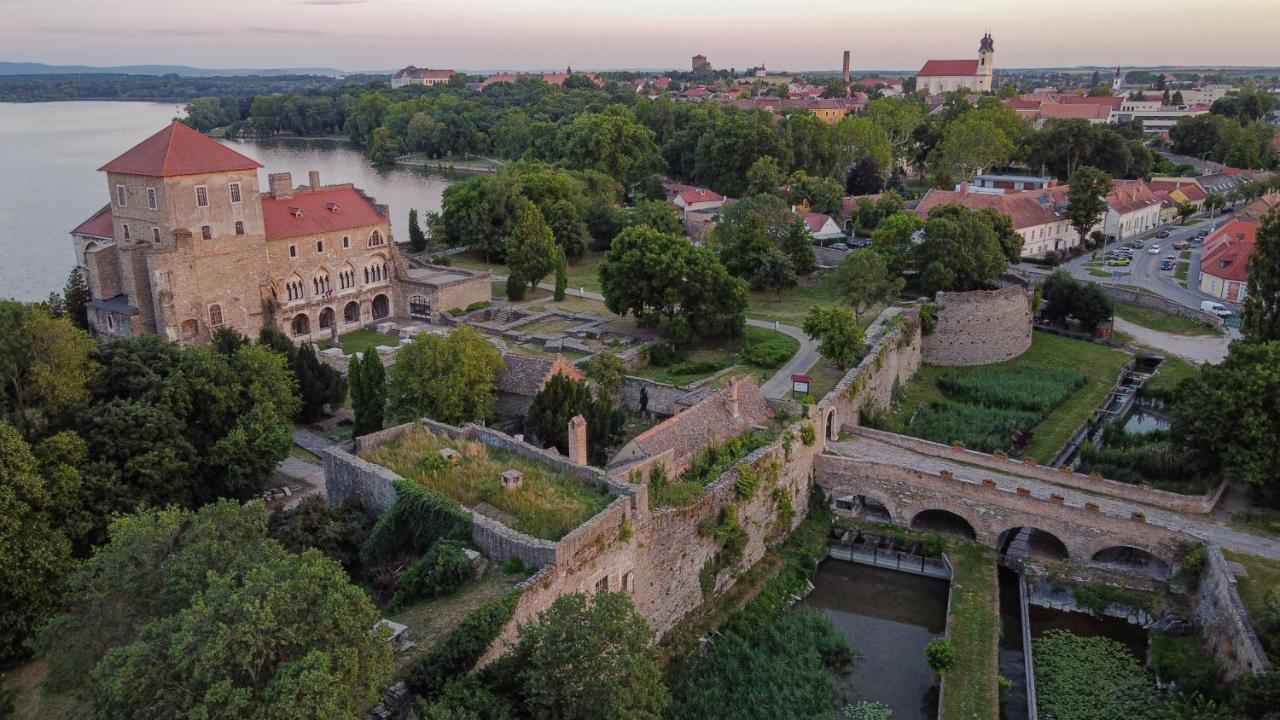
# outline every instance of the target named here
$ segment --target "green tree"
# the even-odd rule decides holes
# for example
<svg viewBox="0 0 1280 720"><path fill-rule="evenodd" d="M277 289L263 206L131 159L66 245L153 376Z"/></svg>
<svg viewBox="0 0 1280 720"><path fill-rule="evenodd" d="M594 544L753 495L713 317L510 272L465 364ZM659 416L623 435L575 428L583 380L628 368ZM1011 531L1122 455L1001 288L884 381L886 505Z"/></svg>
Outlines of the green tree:
<svg viewBox="0 0 1280 720"><path fill-rule="evenodd" d="M953 290L966 291L990 287L1008 267L1006 248L998 231L994 213L976 212L955 203L932 207L923 229L923 241L913 249L914 262L920 275L919 283L924 290L931 294L940 290Z"/></svg>
<svg viewBox="0 0 1280 720"><path fill-rule="evenodd" d="M754 290L773 290L780 298L782 290L796 286L796 273L789 258L776 248L771 248L768 252L762 256L749 277L750 288Z"/></svg>
<svg viewBox="0 0 1280 720"><path fill-rule="evenodd" d="M944 638L935 638L926 645L925 652L926 660L932 670L939 676L943 675L955 667L958 659L957 651L950 641Z"/></svg>
<svg viewBox="0 0 1280 720"><path fill-rule="evenodd" d="M941 142L930 152L928 162L935 184L946 185L969 180L976 170L1008 162L1016 152L1016 145L996 122L972 110L944 127Z"/></svg>
<svg viewBox="0 0 1280 720"><path fill-rule="evenodd" d="M522 281L535 290L541 282L554 268L557 247L551 229L536 206L532 202L527 202L512 233L507 245L507 262L511 272L508 282L509 287Z"/></svg>
<svg viewBox="0 0 1280 720"><path fill-rule="evenodd" d="M0 393L4 414L26 438L33 439L50 426L82 407L89 398L87 385L94 368L89 356L94 341L68 317L54 318L44 307L0 300Z"/></svg>
<svg viewBox="0 0 1280 720"><path fill-rule="evenodd" d="M409 229L410 247L413 252L423 252L427 247L427 241L426 236L418 222L418 214L416 208L411 208L409 212Z"/></svg>
<svg viewBox="0 0 1280 720"><path fill-rule="evenodd" d="M897 155L906 157L905 149L912 140L915 131L927 121L928 111L926 106L919 98L907 96L876 98L868 104L866 117L886 134Z"/></svg>
<svg viewBox="0 0 1280 720"><path fill-rule="evenodd" d="M387 375L387 414L393 422L403 422L423 417L453 424L492 419L497 393L497 378L504 365L497 349L476 330L464 325L445 336L430 333L419 335L397 352L397 361Z"/></svg>
<svg viewBox="0 0 1280 720"><path fill-rule="evenodd" d="M1112 191L1112 179L1102 171L1088 166L1082 166L1071 177L1065 216L1080 237L1080 245L1085 246L1089 233L1096 224L1100 222L1108 207L1106 198Z"/></svg>
<svg viewBox="0 0 1280 720"><path fill-rule="evenodd" d="M746 189L747 173L757 160L765 156L779 158L781 152L774 120L765 111L752 111L743 112L725 112L715 117L711 124L696 140L694 179L724 195L741 197Z"/></svg>
<svg viewBox="0 0 1280 720"><path fill-rule="evenodd" d="M600 399L595 396L586 382L557 373L536 394L525 416L525 428L545 445L553 445L563 454L568 454L568 422L579 414L587 421L588 451L592 462L601 463L607 458L607 449L614 444L624 418L613 410L612 398L602 393Z"/></svg>
<svg viewBox="0 0 1280 720"><path fill-rule="evenodd" d="M616 399L622 391L623 378L627 375L627 368L621 359L615 354L608 350L603 350L593 355L583 368L586 376L594 382L601 392Z"/></svg>
<svg viewBox="0 0 1280 720"><path fill-rule="evenodd" d="M518 664L524 704L533 720L601 720L605 718L658 719L669 698L650 643L652 633L644 619L636 612L628 595L610 591L590 596L582 592L559 596L535 621L522 627L514 655Z"/></svg>
<svg viewBox="0 0 1280 720"><path fill-rule="evenodd" d="M1178 401L1173 409L1172 433L1176 444L1194 453L1202 466L1194 471L1218 475L1231 482L1247 482L1257 486L1274 499L1277 490L1275 468L1280 460L1280 444L1273 442L1280 432L1280 341L1233 343L1224 361L1217 365L1203 365L1195 377L1180 385Z"/></svg>
<svg viewBox="0 0 1280 720"><path fill-rule="evenodd" d="M802 218L795 216L787 227L785 232L778 242L779 248L787 257L796 275L807 275L816 269L817 262L813 236L809 231L808 226Z"/></svg>
<svg viewBox="0 0 1280 720"><path fill-rule="evenodd" d="M389 165L394 163L401 153L401 146L399 141L393 136L387 127L379 127L372 132L369 154L370 160L376 165Z"/></svg>
<svg viewBox="0 0 1280 720"><path fill-rule="evenodd" d="M1083 330L1090 332L1100 323L1112 316L1112 302L1100 287L1092 283L1078 281L1064 270L1058 270L1047 278L1041 288L1046 305L1041 309L1042 318L1050 322L1063 322L1069 317L1075 318Z"/></svg>
<svg viewBox="0 0 1280 720"><path fill-rule="evenodd" d="M849 194L855 196L876 194L882 192L885 186L884 174L874 157L868 156L862 158L851 166L846 176L845 185L845 191Z"/></svg>
<svg viewBox="0 0 1280 720"><path fill-rule="evenodd" d="M564 250L558 247L554 252L555 264L555 282L553 296L553 300L557 302L565 300L568 279L567 276L567 265Z"/></svg>
<svg viewBox="0 0 1280 720"><path fill-rule="evenodd" d="M63 298L66 312L74 324L82 330L88 330L88 304L92 299L87 280L79 268L73 268L64 287Z"/></svg>
<svg viewBox="0 0 1280 720"><path fill-rule="evenodd" d="M30 651L30 641L35 629L57 608L63 583L71 567L70 553L71 547L67 537L54 527L48 512L56 502L30 448L13 426L0 419L0 519L0 545L4 550L0 555L0 623L0 663L23 659Z"/></svg>
<svg viewBox="0 0 1280 720"><path fill-rule="evenodd" d="M812 306L802 325L803 330L811 339L819 341L819 355L833 362L842 370L848 369L861 357L865 340L865 335L857 319L850 310L839 307L828 307Z"/></svg>
<svg viewBox="0 0 1280 720"><path fill-rule="evenodd" d="M1242 331L1249 342L1262 342L1280 340L1280 210L1273 209L1263 217L1257 233L1255 247L1251 255L1243 317Z"/></svg>
<svg viewBox="0 0 1280 720"><path fill-rule="evenodd" d="M335 369L319 360L312 343L304 343L297 351L293 359L293 370L298 382L301 405L295 418L304 422L314 421L324 414L326 407L340 407L345 400L347 391L347 380Z"/></svg>
<svg viewBox="0 0 1280 720"><path fill-rule="evenodd" d="M910 266L912 253L914 236L924 228L924 221L912 211L899 211L888 216L879 223L871 235L873 251L885 256L892 274L899 275Z"/></svg>
<svg viewBox="0 0 1280 720"><path fill-rule="evenodd" d="M563 251L568 260L579 260L585 253L590 235L587 225L580 216L577 206L571 201L562 199L554 203L544 214L555 241Z"/></svg>
<svg viewBox="0 0 1280 720"><path fill-rule="evenodd" d="M892 166L894 152L894 145L889 136L877 123L868 117L847 116L831 126L830 135L835 154L834 168L839 177L847 176L849 169L864 158L871 157L881 169Z"/></svg>
<svg viewBox="0 0 1280 720"><path fill-rule="evenodd" d="M653 132L636 121L629 111L624 110L619 106L612 106L603 113L583 113L574 118L562 131L558 144L558 156L544 159L561 161L568 168L599 170L629 188L660 168L660 157Z"/></svg>
<svg viewBox="0 0 1280 720"><path fill-rule="evenodd" d="M851 304L856 319L860 319L862 314L878 303L899 294L905 283L901 278L891 274L885 255L875 250L850 253L842 260L834 273L834 284L841 296Z"/></svg>
<svg viewBox="0 0 1280 720"><path fill-rule="evenodd" d="M386 373L380 357L371 347L355 356L351 362L348 377L354 414L353 436L362 436L383 429L386 400Z"/></svg>
<svg viewBox="0 0 1280 720"><path fill-rule="evenodd" d="M838 182L830 178L812 176L803 171L797 171L788 178L787 201L794 205L806 205L814 212L831 215L839 213L842 208L843 187Z"/></svg>
<svg viewBox="0 0 1280 720"><path fill-rule="evenodd" d="M746 190L746 195L771 194L778 194L784 181L784 174L780 165L776 159L771 156L764 156L757 159L748 170L746 177L747 181Z"/></svg>
<svg viewBox="0 0 1280 720"><path fill-rule="evenodd" d="M683 234L684 229L676 210L672 204L663 200L642 200L632 207L626 209L622 214L621 223L623 227L633 227L639 225L646 225L660 232L678 236Z"/></svg>

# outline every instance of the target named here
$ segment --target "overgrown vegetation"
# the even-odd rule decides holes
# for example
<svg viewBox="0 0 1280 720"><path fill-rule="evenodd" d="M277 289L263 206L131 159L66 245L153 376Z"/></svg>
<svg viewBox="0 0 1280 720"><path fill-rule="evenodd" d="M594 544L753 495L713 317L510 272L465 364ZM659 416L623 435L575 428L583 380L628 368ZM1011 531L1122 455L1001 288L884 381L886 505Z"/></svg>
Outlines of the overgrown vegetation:
<svg viewBox="0 0 1280 720"><path fill-rule="evenodd" d="M1082 637L1063 630L1051 630L1032 642L1037 675L1037 707L1041 716L1058 720L1155 720L1159 718L1154 681L1122 643L1103 637Z"/></svg>
<svg viewBox="0 0 1280 720"><path fill-rule="evenodd" d="M685 506L698 496L705 487L752 452L776 440L776 433L747 429L736 435L708 443L691 458L689 467L683 472L678 480L669 480L663 471L650 477L650 502L653 507Z"/></svg>
<svg viewBox="0 0 1280 720"><path fill-rule="evenodd" d="M1102 448L1089 441L1081 447L1078 471L1084 473L1100 473L1107 478L1132 484L1149 484L1159 489L1188 494L1203 493L1213 486L1215 478L1190 471L1193 461L1188 452L1174 444L1172 432L1166 429L1139 433L1125 431L1125 419L1110 421L1105 429L1105 444Z"/></svg>
<svg viewBox="0 0 1280 720"><path fill-rule="evenodd" d="M997 642L1000 630L997 600L999 592L996 575L996 559L991 549L975 543L949 538L947 554L953 568L946 636L955 652L955 664L945 675L946 690L942 699L941 718L995 718L999 711L999 696L996 683L998 664Z"/></svg>

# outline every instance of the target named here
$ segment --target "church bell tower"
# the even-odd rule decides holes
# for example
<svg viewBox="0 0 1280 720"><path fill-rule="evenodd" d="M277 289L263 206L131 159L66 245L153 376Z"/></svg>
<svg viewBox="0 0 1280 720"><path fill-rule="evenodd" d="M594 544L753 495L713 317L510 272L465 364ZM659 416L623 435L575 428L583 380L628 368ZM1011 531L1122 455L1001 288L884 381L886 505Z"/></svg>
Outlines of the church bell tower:
<svg viewBox="0 0 1280 720"><path fill-rule="evenodd" d="M981 40L978 57L979 92L991 92L994 87L993 79L994 61L994 44L990 33L986 33Z"/></svg>

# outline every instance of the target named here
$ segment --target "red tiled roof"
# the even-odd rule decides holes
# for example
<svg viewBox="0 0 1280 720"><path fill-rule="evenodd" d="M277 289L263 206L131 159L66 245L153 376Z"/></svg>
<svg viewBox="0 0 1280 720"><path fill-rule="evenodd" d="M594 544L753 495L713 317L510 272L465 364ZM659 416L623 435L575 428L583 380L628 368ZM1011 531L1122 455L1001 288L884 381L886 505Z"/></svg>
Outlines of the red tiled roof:
<svg viewBox="0 0 1280 720"><path fill-rule="evenodd" d="M101 167L99 171L156 177L164 177L258 169L261 164L175 120L168 126Z"/></svg>
<svg viewBox="0 0 1280 720"><path fill-rule="evenodd" d="M1255 199L1236 212L1236 217L1261 218L1273 209L1280 206L1280 191L1273 191Z"/></svg>
<svg viewBox="0 0 1280 720"><path fill-rule="evenodd" d="M978 59L970 60L928 60L916 76L972 76L977 74L978 68Z"/></svg>
<svg viewBox="0 0 1280 720"><path fill-rule="evenodd" d="M668 185L668 191L672 200L678 198L684 201L686 205L695 203L723 201L723 196L707 188L680 184L676 183L672 183Z"/></svg>
<svg viewBox="0 0 1280 720"><path fill-rule="evenodd" d="M1110 117L1111 106L1101 104L1076 104L1044 103L1040 108L1040 117L1045 120L1064 119L1106 120Z"/></svg>
<svg viewBox="0 0 1280 720"><path fill-rule="evenodd" d="M1142 181L1124 181L1118 180L1113 182L1113 190L1107 197L1107 201L1110 207L1121 215L1159 204L1159 199L1155 197L1150 187Z"/></svg>
<svg viewBox="0 0 1280 720"><path fill-rule="evenodd" d="M316 191L305 189L297 191L291 198L276 198L265 194L261 196L265 235L268 240L303 236L329 232L387 222L386 218L372 201L362 195L351 185L324 187ZM337 213L331 209L330 204L337 206Z"/></svg>
<svg viewBox="0 0 1280 720"><path fill-rule="evenodd" d="M109 239L113 237L113 218L110 204L108 204L73 230L71 234L84 235Z"/></svg>
<svg viewBox="0 0 1280 720"><path fill-rule="evenodd" d="M677 473L685 469L691 456L710 442L734 435L753 426L766 424L774 415L755 381L749 378L737 378L727 387L717 390L685 410L644 431L621 449L615 457L630 460L658 455L668 450L672 451ZM734 415L732 397L736 387L738 395L738 414Z"/></svg>
<svg viewBox="0 0 1280 720"><path fill-rule="evenodd" d="M1005 104L1009 107L1015 109L1038 109L1042 106L1043 101L1039 99L1035 99L1020 97L1012 97L1005 100Z"/></svg>
<svg viewBox="0 0 1280 720"><path fill-rule="evenodd" d="M811 233L816 233L820 232L827 222L832 221L832 219L829 215L807 211L801 211L797 213L802 216Z"/></svg>
<svg viewBox="0 0 1280 720"><path fill-rule="evenodd" d="M1224 279L1243 282L1247 280L1249 259L1253 251L1260 223L1256 221L1233 219L1207 238L1200 263L1200 272Z"/></svg>
<svg viewBox="0 0 1280 720"><path fill-rule="evenodd" d="M1119 108L1122 104L1125 98L1120 96L1104 96L1100 97L1092 96L1083 96L1064 94L1051 95L1052 99L1058 103L1072 105L1103 105L1109 107Z"/></svg>
<svg viewBox="0 0 1280 720"><path fill-rule="evenodd" d="M1057 206L1065 204L1063 193L1065 186L1059 186L1048 190L1037 190L992 194L963 191L930 190L917 206L916 211L920 217L927 218L930 209L945 204L960 204L972 210L992 208L1009 216L1015 228L1020 230L1063 220Z"/></svg>

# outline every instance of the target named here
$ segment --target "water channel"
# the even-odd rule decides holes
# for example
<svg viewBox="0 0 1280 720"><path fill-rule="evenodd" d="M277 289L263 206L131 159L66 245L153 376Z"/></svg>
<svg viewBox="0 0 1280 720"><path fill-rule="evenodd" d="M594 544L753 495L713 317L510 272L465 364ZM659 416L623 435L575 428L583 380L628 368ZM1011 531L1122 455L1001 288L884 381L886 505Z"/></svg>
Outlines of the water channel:
<svg viewBox="0 0 1280 720"><path fill-rule="evenodd" d="M852 671L838 678L839 706L864 700L881 701L892 710L894 720L933 720L938 714L938 681L924 659L924 648L929 641L944 634L949 587L946 581L832 559L828 559L820 565L813 579L815 590L804 599L803 605L821 611L848 640L858 654Z"/></svg>

